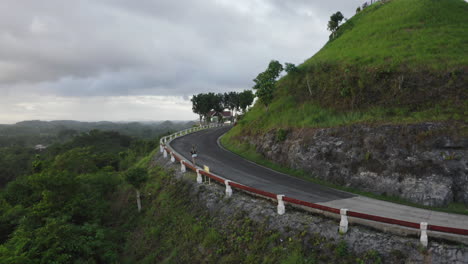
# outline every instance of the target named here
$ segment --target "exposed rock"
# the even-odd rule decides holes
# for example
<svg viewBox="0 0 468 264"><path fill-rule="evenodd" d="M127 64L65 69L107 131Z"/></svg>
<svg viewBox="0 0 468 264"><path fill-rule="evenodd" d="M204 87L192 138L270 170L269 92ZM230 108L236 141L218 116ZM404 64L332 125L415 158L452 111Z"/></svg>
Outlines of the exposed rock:
<svg viewBox="0 0 468 264"><path fill-rule="evenodd" d="M276 139L277 130L273 130L263 135L245 136L239 139L255 146L258 152L262 154L267 158L283 165L310 172L312 176L334 183L380 194L397 196L419 204L431 206L444 206L451 202L458 202L468 204L468 138L459 132L468 130L467 124L441 123L423 123L408 125L383 125L379 126L357 125L333 128L313 129L299 129L290 131L282 142Z"/></svg>
<svg viewBox="0 0 468 264"><path fill-rule="evenodd" d="M300 236L307 250L315 250L329 243L338 244L341 240L345 242L349 250L358 255L363 256L372 252L376 252L383 263L468 263L468 250L466 246L446 243L429 239L428 249L422 249L418 237L405 237L384 233L358 225L351 225L345 236L338 233L339 221L319 215L309 213L294 209L288 206L284 215L278 215L276 209L276 203L263 199L257 198L236 190L231 198L225 198L225 187L215 184L196 184L194 174L192 179L184 178L179 170L179 166L157 154L154 158L153 162L168 169L173 168L174 174L178 179L187 181L191 186L189 194L194 204L201 205L208 210L211 216L219 222L220 227L235 214L243 213L252 220L282 234L281 241L287 241L288 238ZM317 241L321 243L311 244L311 241Z"/></svg>

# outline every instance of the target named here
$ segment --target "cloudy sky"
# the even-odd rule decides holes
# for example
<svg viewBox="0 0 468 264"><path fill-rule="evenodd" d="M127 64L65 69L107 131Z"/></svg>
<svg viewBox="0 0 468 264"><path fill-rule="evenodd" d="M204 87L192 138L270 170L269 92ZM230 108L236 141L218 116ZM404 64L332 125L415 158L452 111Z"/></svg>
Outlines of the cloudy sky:
<svg viewBox="0 0 468 264"><path fill-rule="evenodd" d="M339 10L347 17L353 16L355 10L364 0L170 0L86 0L74 1L52 0L3 0L0 12L0 123L14 123L18 121L35 119L46 120L68 119L86 121L108 120L113 121L148 120L185 120L197 118L191 111L190 95L212 91L216 92L239 91L251 88L256 75L265 69L271 59L299 64L310 57L324 45L329 34L326 30L327 22L331 14Z"/></svg>

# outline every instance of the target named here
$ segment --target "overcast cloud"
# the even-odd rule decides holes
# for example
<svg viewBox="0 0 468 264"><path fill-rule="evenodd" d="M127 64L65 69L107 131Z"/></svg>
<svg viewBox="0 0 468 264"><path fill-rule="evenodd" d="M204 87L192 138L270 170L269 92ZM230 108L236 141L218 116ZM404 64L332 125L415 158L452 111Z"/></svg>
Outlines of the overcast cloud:
<svg viewBox="0 0 468 264"><path fill-rule="evenodd" d="M102 120L119 121L133 120L192 119L197 118L191 112L190 96L197 93L210 91L219 92L248 89L253 85L252 80L259 72L264 70L271 59L299 64L314 54L325 44L329 34L325 28L330 15L339 10L347 17L352 16L357 6L365 1L347 0L315 1L311 0L164 0L86 0L74 1L52 0L3 0L0 15L0 123L12 123L23 120L38 119L44 120L67 119L90 121Z"/></svg>

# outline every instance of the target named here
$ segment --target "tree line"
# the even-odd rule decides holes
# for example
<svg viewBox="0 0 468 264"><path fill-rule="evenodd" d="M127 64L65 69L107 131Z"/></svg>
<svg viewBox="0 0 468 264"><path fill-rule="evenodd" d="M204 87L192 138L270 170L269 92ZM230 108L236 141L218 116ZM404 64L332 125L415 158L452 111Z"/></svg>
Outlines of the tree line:
<svg viewBox="0 0 468 264"><path fill-rule="evenodd" d="M231 120L238 111L245 113L256 97L268 108L268 105L272 102L276 83L282 71L285 70L288 74L298 72L298 68L293 63L285 63L284 68L282 64L275 60L272 60L265 71L258 74L258 76L253 80L255 84L252 88L256 91L255 95L251 90L245 90L241 92L218 93L216 94L212 92L208 93L202 93L192 96L192 108L193 112L199 115L200 124L204 118L205 122L210 122L210 113L214 113L214 115L219 117L218 121L222 121L222 114L225 109L228 109L231 113Z"/></svg>
<svg viewBox="0 0 468 264"><path fill-rule="evenodd" d="M242 111L242 113L245 113L248 107L252 104L254 99L254 93L250 90L246 90L242 92L230 92L222 94L223 93L200 93L192 96L192 108L193 112L199 115L200 124L204 118L205 122L210 122L210 113L214 113L215 116L218 116L218 121L221 122L225 109L229 110L231 114L231 122L234 116L238 111Z"/></svg>

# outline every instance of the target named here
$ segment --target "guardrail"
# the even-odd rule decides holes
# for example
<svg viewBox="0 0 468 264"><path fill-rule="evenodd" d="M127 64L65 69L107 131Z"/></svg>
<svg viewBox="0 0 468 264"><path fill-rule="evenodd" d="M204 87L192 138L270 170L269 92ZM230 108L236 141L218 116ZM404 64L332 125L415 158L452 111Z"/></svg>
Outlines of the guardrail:
<svg viewBox="0 0 468 264"><path fill-rule="evenodd" d="M420 241L423 246L427 248L428 242L427 230L463 236L468 236L468 230L466 229L431 225L426 222L417 223L390 218L356 212L343 208L339 209L300 200L280 194L276 194L258 189L235 182L196 166L175 151L168 143L174 139L191 133L210 128L224 126L224 124L211 124L199 127L195 127L174 133L174 134L161 138L160 143L160 150L166 159L170 154L172 162L179 162L181 167L181 171L185 173L187 168L197 173L197 182L202 184L203 180L201 176L205 176L226 187L226 194L229 198L232 194L232 188L238 189L261 197L277 201L277 212L281 215L285 213L285 206L284 202L294 205L300 206L317 210L325 214L325 212L340 216L339 232L345 234L348 229L348 217L373 221L375 222L400 226L420 231Z"/></svg>

